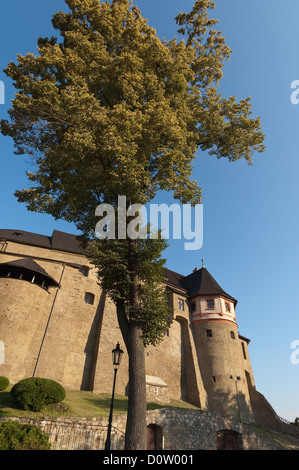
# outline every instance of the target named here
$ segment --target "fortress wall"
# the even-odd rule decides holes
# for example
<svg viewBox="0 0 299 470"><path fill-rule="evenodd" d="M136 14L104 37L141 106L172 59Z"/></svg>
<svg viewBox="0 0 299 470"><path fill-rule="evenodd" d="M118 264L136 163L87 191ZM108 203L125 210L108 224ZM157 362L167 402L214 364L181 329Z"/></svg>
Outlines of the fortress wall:
<svg viewBox="0 0 299 470"><path fill-rule="evenodd" d="M0 374L8 377L11 382L15 382L25 377L32 376L42 340L53 298L53 293L50 294L36 285L14 279L0 279L0 339L3 341L5 350L5 364L0 364Z"/></svg>
<svg viewBox="0 0 299 470"><path fill-rule="evenodd" d="M0 365L0 375L6 375L13 382L32 375L51 378L58 381L67 387L77 389L84 388L89 385L94 353L94 344L97 333L97 310L101 295L101 290L97 283L95 270L91 269L87 277L81 274L79 267L88 265L88 261L84 256L9 242L6 252L1 254L1 263L10 262L22 258L31 257L57 281L62 283L60 287L50 287L48 292L39 286L23 280L4 278L0 278L0 340L4 342L5 352L5 364ZM94 305L84 303L85 292L94 293ZM67 263L75 265L70 267Z"/></svg>

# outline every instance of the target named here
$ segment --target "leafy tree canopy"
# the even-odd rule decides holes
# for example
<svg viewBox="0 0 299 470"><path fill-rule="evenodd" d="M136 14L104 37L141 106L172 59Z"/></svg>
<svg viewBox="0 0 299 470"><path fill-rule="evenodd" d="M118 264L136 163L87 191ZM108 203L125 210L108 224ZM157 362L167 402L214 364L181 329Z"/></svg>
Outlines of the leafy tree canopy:
<svg viewBox="0 0 299 470"><path fill-rule="evenodd" d="M9 64L5 71L18 90L9 112L10 120L1 120L1 132L13 138L17 154L31 154L35 163L35 170L27 173L31 187L15 191L19 201L26 203L29 210L47 213L74 223L87 236L94 232L96 207L103 202L116 206L118 195L125 195L129 203L144 204L152 200L158 190L171 191L180 202L195 204L201 201L201 188L191 178L193 161L199 148L219 158L225 157L232 161L244 158L250 165L254 151L262 152L264 148L259 118L251 118L250 98L237 102L235 97L222 98L218 88L224 63L230 56L231 52L221 32L216 31L217 20L209 18L209 13L216 5L210 0L197 0L190 13L177 15L178 37L168 41L160 40L156 32L141 15L140 10L129 0L116 0L101 2L97 0L65 0L70 12L58 12L51 21L61 37L42 38L38 39L38 54L18 55L18 62ZM143 328L145 342L156 341L149 332L165 328L170 317L164 301L163 314L158 306L162 294L151 276L156 272L156 281L160 280L156 267L162 267L161 254L165 246L161 240L139 240L133 251L124 240L90 245L91 260L99 267L100 278L110 294L119 305L122 298L127 317L137 319ZM134 269L139 275L138 288L139 308L131 306L131 317L128 311L129 286L132 282ZM155 257L150 269L149 254Z"/></svg>
<svg viewBox="0 0 299 470"><path fill-rule="evenodd" d="M18 63L10 63L4 72L13 79L18 91L9 112L10 121L1 120L2 133L13 137L17 154L32 154L36 163L36 171L28 173L30 188L15 192L19 200L26 203L29 209L48 213L75 223L84 233L94 228L94 209L102 201L115 203L117 194L125 194L129 201L143 203L152 199L158 189L170 191L181 201L195 203L200 201L201 190L196 181L191 181L192 164L198 149L207 150L218 158L225 157L233 161L243 158L251 164L253 152L264 150L259 118L251 118L250 98L237 102L235 97L222 98L217 85L222 76L222 66L231 53L221 33L214 30L217 20L209 18L208 11L214 8L214 1L198 0L189 14L180 13L175 20L179 26L178 37L168 41L160 39L130 0L114 0L110 3L97 0L66 0L70 13L56 13L52 21L54 28L58 30L62 40L53 37L38 39L38 54L18 55Z"/></svg>

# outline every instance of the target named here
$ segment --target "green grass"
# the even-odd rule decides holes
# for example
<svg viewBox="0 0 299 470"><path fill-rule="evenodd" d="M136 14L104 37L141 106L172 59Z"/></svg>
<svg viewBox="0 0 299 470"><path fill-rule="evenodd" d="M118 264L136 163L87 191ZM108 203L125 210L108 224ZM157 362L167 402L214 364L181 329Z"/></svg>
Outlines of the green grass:
<svg viewBox="0 0 299 470"><path fill-rule="evenodd" d="M97 394L85 391L80 391L66 390L66 395L65 399L61 405L52 406L40 412L31 412L20 409L13 400L10 394L10 387L7 390L0 392L0 417L36 417L36 418L51 417L108 417L110 409L111 395L107 394ZM124 396L116 395L114 400L113 415L126 414L128 399ZM166 404L148 403L146 408L149 410L170 407L197 408L187 403L180 401L172 401Z"/></svg>

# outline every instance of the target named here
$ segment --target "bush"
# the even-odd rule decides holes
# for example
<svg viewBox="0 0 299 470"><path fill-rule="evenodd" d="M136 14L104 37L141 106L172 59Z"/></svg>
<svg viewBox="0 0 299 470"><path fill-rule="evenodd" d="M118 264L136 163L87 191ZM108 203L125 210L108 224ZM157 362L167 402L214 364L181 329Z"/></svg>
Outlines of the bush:
<svg viewBox="0 0 299 470"><path fill-rule="evenodd" d="M60 384L51 379L39 378L28 378L22 380L13 386L11 390L11 394L14 399L19 405L19 406L25 410L36 411L40 411L49 405L58 403L64 400L65 396L65 390Z"/></svg>
<svg viewBox="0 0 299 470"><path fill-rule="evenodd" d="M5 376L0 376L0 391L1 391L5 390L8 386L9 385L9 381L8 378L4 377Z"/></svg>
<svg viewBox="0 0 299 470"><path fill-rule="evenodd" d="M23 424L16 422L5 421L0 423L0 450L50 450L50 446L49 439L48 435L42 431L37 426L30 424Z"/></svg>

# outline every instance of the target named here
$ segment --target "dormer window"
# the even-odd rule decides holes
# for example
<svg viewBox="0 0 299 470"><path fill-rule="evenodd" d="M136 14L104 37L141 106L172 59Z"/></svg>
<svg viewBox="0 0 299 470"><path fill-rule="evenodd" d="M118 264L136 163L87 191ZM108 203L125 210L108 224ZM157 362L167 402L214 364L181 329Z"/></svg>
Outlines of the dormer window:
<svg viewBox="0 0 299 470"><path fill-rule="evenodd" d="M58 283L40 266L34 261L30 259L20 259L18 260L1 264L0 267L0 277L4 278L15 279L22 281L26 281L39 286L46 290L51 286L58 286Z"/></svg>

